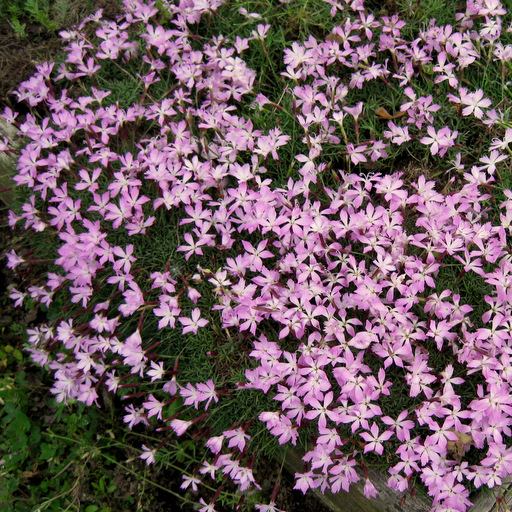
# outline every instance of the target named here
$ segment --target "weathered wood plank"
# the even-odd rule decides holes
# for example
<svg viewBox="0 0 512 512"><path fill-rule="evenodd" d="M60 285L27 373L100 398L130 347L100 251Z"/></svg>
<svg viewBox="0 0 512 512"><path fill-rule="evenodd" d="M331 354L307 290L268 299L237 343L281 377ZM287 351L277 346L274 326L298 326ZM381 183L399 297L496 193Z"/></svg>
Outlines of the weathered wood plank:
<svg viewBox="0 0 512 512"><path fill-rule="evenodd" d="M358 482L352 485L349 493L342 491L334 495L329 492L322 494L317 490L313 490L319 499L334 512L430 512L432 505L432 500L425 494L417 493L415 497L407 496L403 504L401 502L404 494L398 493L387 487L387 475L377 471L369 470L370 479L380 493L376 499L366 499L363 492L364 484L364 477ZM485 488L470 498L474 505L467 512L507 512L512 511L512 478L505 481L500 488L492 490ZM302 458L305 452L297 448L292 448L287 450L285 458L285 466L290 473L302 473L304 464ZM504 501L508 509L501 502L501 508L498 508L498 498Z"/></svg>
<svg viewBox="0 0 512 512"><path fill-rule="evenodd" d="M499 498L504 500L510 510L512 510L512 479L508 479L503 485L496 489L483 488L477 495L470 498L473 503L473 505L468 512L507 512L507 508L501 503L501 508L497 508L498 498Z"/></svg>
<svg viewBox="0 0 512 512"><path fill-rule="evenodd" d="M14 171L16 159L15 157L9 156L2 152L0 152L0 190L8 188L13 186L12 176ZM11 142L15 141L17 129L6 122L3 118L0 118L0 142L6 137ZM10 206L14 200L15 195L13 190L5 190L0 193L0 199L6 206Z"/></svg>
<svg viewBox="0 0 512 512"><path fill-rule="evenodd" d="M334 512L429 512L433 504L428 496L418 492L415 497L407 496L403 504L401 505L403 494L394 491L387 486L387 475L376 471L369 470L369 478L380 493L376 499L368 499L363 495L364 483L364 477L358 482L351 485L350 492L341 491L335 495L329 492L322 494L318 491L316 493L320 500ZM285 460L285 465L292 474L302 472L304 464L302 460L304 452L297 448L287 449Z"/></svg>

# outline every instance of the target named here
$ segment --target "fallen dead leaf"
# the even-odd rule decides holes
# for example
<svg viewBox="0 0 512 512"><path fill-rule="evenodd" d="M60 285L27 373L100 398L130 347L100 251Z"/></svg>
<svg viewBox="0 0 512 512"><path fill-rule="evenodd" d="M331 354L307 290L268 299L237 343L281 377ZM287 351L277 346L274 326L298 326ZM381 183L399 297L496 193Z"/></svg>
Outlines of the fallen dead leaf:
<svg viewBox="0 0 512 512"><path fill-rule="evenodd" d="M400 112L392 114L389 114L385 108L383 107L378 107L375 111L375 113L379 119L383 119L387 120L392 119L397 119L405 115L406 112Z"/></svg>
<svg viewBox="0 0 512 512"><path fill-rule="evenodd" d="M461 433L454 430L456 429L449 429L457 435L458 439L457 441L447 441L447 448L448 452L452 454L457 462L460 462L462 458L466 452L474 443L473 437L469 434Z"/></svg>

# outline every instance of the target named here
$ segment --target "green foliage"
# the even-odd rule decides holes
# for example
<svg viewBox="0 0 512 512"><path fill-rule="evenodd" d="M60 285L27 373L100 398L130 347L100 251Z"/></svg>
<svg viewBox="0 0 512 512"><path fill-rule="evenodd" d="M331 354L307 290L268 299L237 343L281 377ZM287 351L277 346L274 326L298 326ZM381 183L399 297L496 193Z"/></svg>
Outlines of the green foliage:
<svg viewBox="0 0 512 512"><path fill-rule="evenodd" d="M11 17L10 21L13 28L16 33L21 37L25 37L27 36L26 29L26 23L21 23L19 19L16 17Z"/></svg>
<svg viewBox="0 0 512 512"><path fill-rule="evenodd" d="M39 382L45 375L29 367L24 372L19 350L8 344L0 348L0 361L8 371L0 376L0 490L0 512L78 511L107 512L148 509L145 504L139 508L135 497L124 491L117 494L118 486L115 476L120 471L117 461L130 451L138 461L138 450L133 450L122 436L117 437L108 427L119 423L98 410L85 408L83 404L69 405L59 405L50 399L46 387ZM134 481L144 478L144 471L140 470L130 478Z"/></svg>
<svg viewBox="0 0 512 512"><path fill-rule="evenodd" d="M21 37L27 37L27 24L39 26L49 32L54 32L62 29L68 25L69 21L69 14L71 10L81 10L85 13L94 9L94 2L91 0L0 0L0 18L8 18L15 32Z"/></svg>

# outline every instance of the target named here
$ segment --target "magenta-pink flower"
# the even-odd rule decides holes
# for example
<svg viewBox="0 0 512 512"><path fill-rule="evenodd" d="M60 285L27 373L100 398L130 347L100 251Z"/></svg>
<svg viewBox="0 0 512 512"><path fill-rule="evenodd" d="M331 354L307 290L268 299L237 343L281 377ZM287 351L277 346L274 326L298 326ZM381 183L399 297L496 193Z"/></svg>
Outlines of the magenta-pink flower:
<svg viewBox="0 0 512 512"><path fill-rule="evenodd" d="M438 154L442 157L450 147L454 146L458 133L456 130L452 132L448 127L442 128L436 132L435 126L430 125L427 128L428 135L420 139L421 144L430 145L430 150L432 155Z"/></svg>
<svg viewBox="0 0 512 512"><path fill-rule="evenodd" d="M378 493L378 491L372 482L367 478L363 489L363 493L366 498L373 498L377 497Z"/></svg>
<svg viewBox="0 0 512 512"><path fill-rule="evenodd" d="M224 431L223 435L224 435L226 439L229 439L228 446L231 448L236 446L238 450L242 452L244 450L246 443L250 438L250 436L244 432L241 428L236 428L236 429Z"/></svg>
<svg viewBox="0 0 512 512"><path fill-rule="evenodd" d="M462 115L468 116L472 114L478 119L482 119L484 112L483 110L491 105L491 100L487 98L483 98L484 94L483 90L479 89L472 93L468 93L465 88L461 87L459 90L460 96L461 94L460 100L462 104L467 105L462 111Z"/></svg>
<svg viewBox="0 0 512 512"><path fill-rule="evenodd" d="M173 431L179 436L183 435L190 426L192 423L191 421L187 421L178 419L173 419L170 425Z"/></svg>
<svg viewBox="0 0 512 512"><path fill-rule="evenodd" d="M194 308L191 313L191 318L185 317L179 317L178 319L183 326L182 333L184 334L188 332L193 332L191 333L197 334L198 329L208 324L208 320L201 318L201 312L199 308Z"/></svg>
<svg viewBox="0 0 512 512"><path fill-rule="evenodd" d="M156 457L156 450L148 448L147 446L143 445L142 446L143 452L140 456L141 459L145 461L146 465L154 464L156 460L155 455Z"/></svg>
<svg viewBox="0 0 512 512"><path fill-rule="evenodd" d="M389 439L393 436L393 432L390 430L385 431L379 435L379 429L376 423L373 422L369 432L364 432L359 435L367 442L364 448L364 454L370 451L374 451L380 455L382 455L384 448L382 444L385 441Z"/></svg>
<svg viewBox="0 0 512 512"><path fill-rule="evenodd" d="M356 147L352 144L347 144L347 152L351 160L354 165L368 161L364 153L367 150L366 145L360 145Z"/></svg>
<svg viewBox="0 0 512 512"><path fill-rule="evenodd" d="M201 247L202 245L206 244L206 240L199 240L195 241L191 233L185 233L184 238L188 245L183 245L179 246L176 250L178 251L182 251L186 252L185 259L187 260L194 254L203 255Z"/></svg>

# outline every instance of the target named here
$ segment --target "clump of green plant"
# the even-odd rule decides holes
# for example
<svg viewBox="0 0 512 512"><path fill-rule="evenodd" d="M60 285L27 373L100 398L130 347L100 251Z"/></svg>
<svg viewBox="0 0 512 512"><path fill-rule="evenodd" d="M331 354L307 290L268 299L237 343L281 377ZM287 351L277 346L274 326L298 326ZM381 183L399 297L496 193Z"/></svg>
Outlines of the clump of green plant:
<svg viewBox="0 0 512 512"><path fill-rule="evenodd" d="M192 478L192 470L199 462L196 443L189 439L166 444L158 463L159 472L142 461L141 442L149 445L162 443L163 436L156 436L145 427L138 427L129 433L122 427L121 408L106 395L102 409L89 409L82 403L73 400L66 404L58 404L49 392L50 384L46 373L29 362L19 347L19 340L27 338L27 328L23 325L11 322L0 325L0 477L0 512L41 512L45 511L116 512L123 510L148 511L158 503L173 504L183 510L188 510L195 500L194 485L191 489L179 488L184 474ZM217 495L220 502L230 509L241 499L234 491L227 489ZM242 510L248 510L257 498L257 494L248 500ZM217 490L214 486L208 488L212 497Z"/></svg>
<svg viewBox="0 0 512 512"><path fill-rule="evenodd" d="M294 24L303 41L270 20L306 13L306 3L272 5L266 1L236 6L236 31L226 20L232 6L219 1L156 3L126 0L127 15L116 22L104 23L99 13L63 35L69 43L63 63L39 65L36 75L16 91L32 114L23 118L8 108L3 115L30 139L21 150L4 145L5 152L20 151L16 184L28 190L28 198L9 221L30 231L34 254L21 247L8 253L8 264L28 280L36 267L41 273L10 296L20 305L29 296L48 307L51 321L31 334L27 348L35 362L54 371L56 401L100 405L105 388L123 400L128 430L152 426L166 438L142 449L141 459L156 465L173 453L175 437L205 440L208 456L185 461L183 488L218 485L229 477L242 491L259 487L253 475L257 452L272 452L280 444L309 444L303 472L296 475L298 489L347 490L364 475L366 497L377 495L367 468L386 466L389 487L404 493L421 480L433 498L433 510L467 509L471 487L495 486L512 471L510 374L510 252L506 244L512 225L512 193L507 189L512 133L506 86L490 89L487 72L508 77L511 59L510 30L501 30L508 13L498 3L468 2L466 11L446 13L441 26L424 20L443 6L428 1L415 13L375 15L359 1L318 3L332 18L322 31L311 18ZM404 161L435 169L443 187L422 175L408 176ZM211 511L224 497L219 487L200 510ZM274 64L273 55L282 51L283 60Z"/></svg>
<svg viewBox="0 0 512 512"><path fill-rule="evenodd" d="M69 26L69 16L71 11L81 10L90 11L93 7L91 0L0 0L0 18L9 20L13 28L18 35L25 38L27 34L27 24L31 25L35 24L41 27L48 32L54 32L63 28Z"/></svg>
<svg viewBox="0 0 512 512"><path fill-rule="evenodd" d="M120 510L149 510L152 501L151 492L160 486L140 463L138 443L146 436L140 432L133 448L135 433L130 441L116 423L115 418L99 410L88 410L83 404L57 405L48 393L48 387L41 382L46 376L38 369L28 364L19 350L11 345L2 345L0 349L0 454L0 511L5 512L79 511L94 512L116 512ZM181 463L191 452L191 447L184 443L174 451ZM161 488L163 492L180 505L186 501L186 496L181 496L169 489Z"/></svg>

